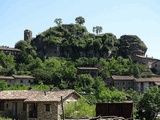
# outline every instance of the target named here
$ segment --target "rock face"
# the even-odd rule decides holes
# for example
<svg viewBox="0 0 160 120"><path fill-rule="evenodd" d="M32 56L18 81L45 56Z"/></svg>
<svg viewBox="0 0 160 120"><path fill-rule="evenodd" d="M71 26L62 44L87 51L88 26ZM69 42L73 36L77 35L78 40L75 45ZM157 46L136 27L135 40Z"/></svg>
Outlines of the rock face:
<svg viewBox="0 0 160 120"><path fill-rule="evenodd" d="M36 48L37 55L40 57L63 57L71 59L76 59L80 57L95 57L99 58L102 57L106 59L119 56L119 55L123 57L127 58L134 55L145 55L147 48L145 44L137 36L133 35L124 35L117 39L115 35L111 33L108 33L97 35L89 33L85 27L77 24L64 24L66 25L57 26L49 29L41 33L41 34L37 35L37 37L31 41L31 45L35 48Z"/></svg>
<svg viewBox="0 0 160 120"><path fill-rule="evenodd" d="M135 35L125 35L121 36L119 40L120 42L120 47L119 52L121 56L126 57L137 55L139 55L144 56L147 50L147 48L143 41L138 37Z"/></svg>

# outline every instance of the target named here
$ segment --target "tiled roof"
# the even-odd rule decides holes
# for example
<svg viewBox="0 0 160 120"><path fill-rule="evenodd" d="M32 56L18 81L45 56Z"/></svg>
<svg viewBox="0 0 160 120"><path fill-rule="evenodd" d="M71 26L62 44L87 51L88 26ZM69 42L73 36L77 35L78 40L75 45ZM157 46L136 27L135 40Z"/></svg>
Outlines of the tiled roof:
<svg viewBox="0 0 160 120"><path fill-rule="evenodd" d="M11 76L0 76L0 80L12 80L15 79Z"/></svg>
<svg viewBox="0 0 160 120"><path fill-rule="evenodd" d="M154 81L155 85L160 86L160 82L155 82Z"/></svg>
<svg viewBox="0 0 160 120"><path fill-rule="evenodd" d="M138 55L135 56L143 59L149 59L154 60L158 60L158 59L151 57L149 57Z"/></svg>
<svg viewBox="0 0 160 120"><path fill-rule="evenodd" d="M33 76L21 75L14 75L12 76L16 79L34 79L34 77Z"/></svg>
<svg viewBox="0 0 160 120"><path fill-rule="evenodd" d="M98 68L96 67L78 67L79 70L98 70Z"/></svg>
<svg viewBox="0 0 160 120"><path fill-rule="evenodd" d="M12 76L0 76L0 80L9 80L22 79L34 79L34 77L33 76L19 75L14 75Z"/></svg>
<svg viewBox="0 0 160 120"><path fill-rule="evenodd" d="M134 79L138 82L160 82L160 78L158 76L157 78L153 77L151 78L142 78Z"/></svg>
<svg viewBox="0 0 160 120"><path fill-rule="evenodd" d="M78 95L80 98L80 95L73 90L68 90L52 91L40 91L24 90L9 90L7 91L1 91L0 94L0 100L19 100L21 99L25 101L26 102L38 102L53 101L60 101L61 99L61 95L63 98L63 99L67 97L69 95L73 93L74 94Z"/></svg>
<svg viewBox="0 0 160 120"><path fill-rule="evenodd" d="M22 50L15 48L11 48L4 46L0 46L0 50L1 50L14 51L19 51L20 52Z"/></svg>
<svg viewBox="0 0 160 120"><path fill-rule="evenodd" d="M112 76L112 79L115 80L134 80L134 77L132 76L114 76L116 75Z"/></svg>

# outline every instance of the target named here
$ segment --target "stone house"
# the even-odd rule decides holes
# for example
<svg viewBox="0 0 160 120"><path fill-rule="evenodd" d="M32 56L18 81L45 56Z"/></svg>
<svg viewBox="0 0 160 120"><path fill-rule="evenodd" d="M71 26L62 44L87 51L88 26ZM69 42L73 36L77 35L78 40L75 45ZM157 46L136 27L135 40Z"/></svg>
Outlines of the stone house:
<svg viewBox="0 0 160 120"><path fill-rule="evenodd" d="M138 92L142 93L146 92L147 89L156 85L159 86L160 86L160 77L153 77L149 78L139 78L135 79L136 83L135 86L135 90Z"/></svg>
<svg viewBox="0 0 160 120"><path fill-rule="evenodd" d="M69 90L53 91L42 91L22 90L9 90L7 91L1 91L0 94L0 116L2 117L6 117L14 119L23 120L61 120L62 110L62 101L64 106L68 103L71 102L76 102L79 97L80 99L80 95L73 90Z"/></svg>
<svg viewBox="0 0 160 120"><path fill-rule="evenodd" d="M160 60L157 60L157 61L151 64L151 68L156 70L157 73L160 74Z"/></svg>
<svg viewBox="0 0 160 120"><path fill-rule="evenodd" d="M20 49L14 48L10 48L7 46L0 46L0 52L2 52L7 55L9 55L9 54L14 56L16 58L19 54L21 51Z"/></svg>
<svg viewBox="0 0 160 120"><path fill-rule="evenodd" d="M117 76L113 75L111 79L112 85L113 86L117 89L120 90L124 89L125 90L131 89L135 90L140 93L143 93L147 91L147 89L156 85L156 86L160 86L160 77L143 78L135 78L132 76Z"/></svg>
<svg viewBox="0 0 160 120"><path fill-rule="evenodd" d="M152 68L151 67L153 63L158 61L158 59L151 57L138 55L134 55L133 57L132 55L132 60L136 62L140 62L139 63L147 65L148 68Z"/></svg>
<svg viewBox="0 0 160 120"><path fill-rule="evenodd" d="M132 89L130 88L134 89L135 87L135 83L134 79L136 79L132 76L114 76L116 75L112 76L112 79L113 85L116 89L120 90L124 89L125 90Z"/></svg>
<svg viewBox="0 0 160 120"><path fill-rule="evenodd" d="M32 84L34 81L34 77L33 76L23 75L14 75L12 76L0 76L0 81L3 80L7 82L8 86L9 86L13 85L17 83L21 85L28 85L28 86Z"/></svg>

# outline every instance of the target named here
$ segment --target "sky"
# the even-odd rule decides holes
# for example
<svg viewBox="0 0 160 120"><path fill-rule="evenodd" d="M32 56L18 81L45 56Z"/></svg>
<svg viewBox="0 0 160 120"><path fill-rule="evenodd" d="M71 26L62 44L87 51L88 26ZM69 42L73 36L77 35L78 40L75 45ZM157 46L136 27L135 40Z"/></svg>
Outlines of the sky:
<svg viewBox="0 0 160 120"><path fill-rule="evenodd" d="M14 47L17 42L24 39L24 30L27 29L31 30L34 37L44 31L51 27L57 26L54 22L55 18L61 18L63 23L66 24L75 23L75 18L81 16L85 18L85 22L84 25L90 33L94 26L102 26L103 30L102 33L112 33L118 38L123 35L137 35L146 45L148 49L146 55L149 57L160 59L160 4L160 0L0 0L0 46L5 46Z"/></svg>

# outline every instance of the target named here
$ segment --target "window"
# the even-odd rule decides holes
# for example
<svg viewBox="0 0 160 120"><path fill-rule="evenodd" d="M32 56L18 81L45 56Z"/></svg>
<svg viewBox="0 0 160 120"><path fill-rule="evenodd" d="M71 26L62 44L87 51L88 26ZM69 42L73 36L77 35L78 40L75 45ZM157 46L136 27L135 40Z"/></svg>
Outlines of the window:
<svg viewBox="0 0 160 120"><path fill-rule="evenodd" d="M25 103L23 103L23 111L26 111L27 107L27 104Z"/></svg>
<svg viewBox="0 0 160 120"><path fill-rule="evenodd" d="M117 82L117 85L119 85L119 82Z"/></svg>
<svg viewBox="0 0 160 120"><path fill-rule="evenodd" d="M0 102L0 111L3 111L4 109L4 102Z"/></svg>
<svg viewBox="0 0 160 120"><path fill-rule="evenodd" d="M46 111L50 111L50 104L45 104Z"/></svg>
<svg viewBox="0 0 160 120"><path fill-rule="evenodd" d="M23 83L23 80L20 80L20 83Z"/></svg>
<svg viewBox="0 0 160 120"><path fill-rule="evenodd" d="M124 85L125 85L125 82L121 83Z"/></svg>
<svg viewBox="0 0 160 120"><path fill-rule="evenodd" d="M130 82L127 83L130 85Z"/></svg>
<svg viewBox="0 0 160 120"><path fill-rule="evenodd" d="M8 104L6 104L6 108L8 108Z"/></svg>
<svg viewBox="0 0 160 120"><path fill-rule="evenodd" d="M155 67L157 67L157 64L155 64Z"/></svg>

